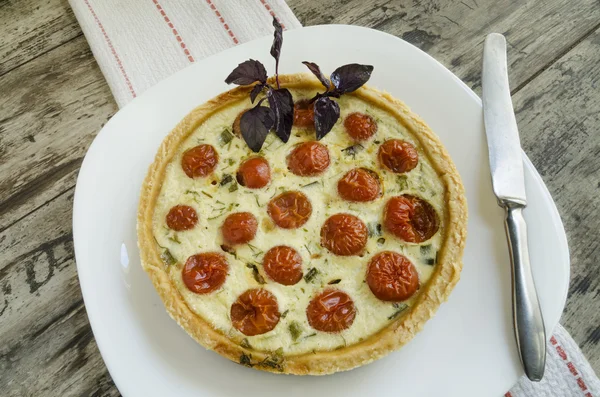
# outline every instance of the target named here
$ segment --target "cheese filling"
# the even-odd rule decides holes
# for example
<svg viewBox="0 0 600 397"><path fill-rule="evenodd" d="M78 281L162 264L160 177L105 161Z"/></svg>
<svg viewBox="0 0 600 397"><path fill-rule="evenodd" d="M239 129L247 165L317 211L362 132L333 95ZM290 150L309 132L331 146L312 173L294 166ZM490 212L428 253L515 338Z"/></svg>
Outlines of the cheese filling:
<svg viewBox="0 0 600 397"><path fill-rule="evenodd" d="M419 291L406 301L398 303L384 302L375 297L365 281L367 265L371 257L384 250L396 251L409 258L418 272L421 289L428 281L433 271L445 228L444 185L411 133L392 115L353 95L347 95L338 99L341 115L331 132L320 141L329 149L331 164L323 174L311 177L296 176L287 169L286 158L296 144L314 139L314 131L294 127L289 142L285 144L271 132L259 154L267 159L271 168L271 182L263 189L249 189L237 184L235 174L242 161L255 155L241 138L232 136L231 129L233 121L240 112L252 106L249 99L240 101L214 114L197 128L184 142L168 166L161 191L156 203L153 221L153 232L159 246L167 250L176 262L168 267L170 277L191 310L234 341L246 344L259 351L275 351L281 348L286 356L316 351L332 350L352 345L368 338L408 311L418 295ZM381 228L384 205L391 196L410 194L427 200L439 214L440 230L429 240L421 244L406 243ZM274 329L261 335L246 336L233 327L230 318L230 307L242 293L250 288L265 288L277 297L281 319ZM306 309L311 299L327 287L340 289L351 297L356 308L356 318L349 328L339 333L327 333L314 330L308 323ZM334 255L320 245L320 230L325 220L335 213L349 213L358 217L369 227L369 236L364 255L344 257ZM229 272L223 287L211 293L197 294L189 291L182 280L182 266L190 255L211 251L223 253L229 265ZM274 225L266 211L268 202L279 193L294 190L301 191L310 199L313 211L308 221L298 229L282 229ZM337 182L346 172L358 166L377 171L382 183L383 196L369 203L350 203L340 198L337 192ZM290 245L301 255L304 278L292 286L281 285L269 279L262 267L262 258L269 249L278 245ZM378 145L391 138L406 140L415 146L419 154L418 167L405 174L396 174L381 168L377 160ZM255 238L248 244L235 246L235 255L222 251L221 225L228 213L249 211L257 218L259 225ZM211 175L203 178L190 179L181 169L181 156L184 151L200 144L211 144L219 153L219 164ZM379 129L373 137L361 145L355 144L344 130L343 119L353 111L368 114L376 120ZM191 230L176 232L166 227L165 218L169 210L177 204L190 205L198 214L198 224ZM313 97L315 91L290 89L295 100ZM260 274L257 278L253 264Z"/></svg>

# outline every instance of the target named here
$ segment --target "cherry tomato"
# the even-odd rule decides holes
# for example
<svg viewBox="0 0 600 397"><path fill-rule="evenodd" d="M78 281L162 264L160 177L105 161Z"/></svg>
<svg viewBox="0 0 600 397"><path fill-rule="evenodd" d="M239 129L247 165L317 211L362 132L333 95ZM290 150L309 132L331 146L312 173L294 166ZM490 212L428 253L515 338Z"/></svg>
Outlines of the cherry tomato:
<svg viewBox="0 0 600 397"><path fill-rule="evenodd" d="M182 270L182 277L185 285L191 291L200 294L205 294L214 291L222 286L227 276L228 268L228 264L224 256L218 253L211 252L193 255L188 258Z"/></svg>
<svg viewBox="0 0 600 397"><path fill-rule="evenodd" d="M347 116L344 121L344 126L346 130L350 137L356 141L363 141L368 139L374 135L377 131L378 127L376 122L371 116L362 113L354 112Z"/></svg>
<svg viewBox="0 0 600 397"><path fill-rule="evenodd" d="M203 177L208 175L216 168L218 161L218 155L213 146L206 144L202 144L187 150L183 154L181 164L183 170L189 178Z"/></svg>
<svg viewBox="0 0 600 397"><path fill-rule="evenodd" d="M388 301L402 301L411 297L417 290L419 286L419 279L416 269L409 259L395 252L389 251L384 251L373 256L368 265L366 280L371 290L375 296L381 300Z"/></svg>
<svg viewBox="0 0 600 397"><path fill-rule="evenodd" d="M395 173L405 173L415 168L418 163L418 154L415 148L411 143L397 139L392 139L384 142L380 147L378 152L378 156L381 166L386 168Z"/></svg>
<svg viewBox="0 0 600 397"><path fill-rule="evenodd" d="M346 173L339 181L337 186L339 195L345 200L356 202L364 202L373 201L381 195L380 181L378 175L373 171L363 168L355 168Z"/></svg>
<svg viewBox="0 0 600 397"><path fill-rule="evenodd" d="M244 161L239 167L236 178L239 184L248 188L254 189L266 186L269 182L271 177L269 163L262 157L253 157Z"/></svg>
<svg viewBox="0 0 600 397"><path fill-rule="evenodd" d="M315 329L319 331L331 333L339 332L350 327L355 319L356 313L356 309L352 300L348 294L339 290L333 289L327 289L311 300L307 308L306 313L309 324Z"/></svg>
<svg viewBox="0 0 600 397"><path fill-rule="evenodd" d="M254 215L248 212L240 212L236 213L233 213L227 216L222 226L222 232L225 242L231 245L248 243L250 241L254 238L258 227L258 223Z"/></svg>
<svg viewBox="0 0 600 397"><path fill-rule="evenodd" d="M288 246L275 246L266 253L263 259L263 266L267 275L273 280L284 285L294 285L302 279L302 259L296 250Z"/></svg>
<svg viewBox="0 0 600 397"><path fill-rule="evenodd" d="M236 117L233 123L232 128L233 133L238 137L242 137L240 124L241 122L241 118L246 111L250 109L246 109L242 111L236 116Z"/></svg>
<svg viewBox="0 0 600 397"><path fill-rule="evenodd" d="M367 242L368 233L367 228L363 221L354 215L346 214L335 214L327 219L321 229L321 245L336 255L345 256L355 255L361 252L365 246Z"/></svg>
<svg viewBox="0 0 600 397"><path fill-rule="evenodd" d="M407 242L416 243L421 243L431 238L437 231L439 227L439 218L434 208L429 203L422 199L411 195L394 196L389 199L384 210L384 225L387 230L396 236Z"/></svg>
<svg viewBox="0 0 600 397"><path fill-rule="evenodd" d="M310 127L314 128L314 104L309 104L307 100L299 100L294 105L294 120L293 125L300 127Z"/></svg>
<svg viewBox="0 0 600 397"><path fill-rule="evenodd" d="M281 194L272 199L268 205L267 212L273 220L275 224L284 229L295 229L305 224L308 220L312 212L312 206L305 194L295 191L289 191Z"/></svg>
<svg viewBox="0 0 600 397"><path fill-rule="evenodd" d="M294 148L287 158L287 165L291 172L300 176L313 176L321 173L326 170L330 163L330 159L328 149L321 143L311 141L300 144Z"/></svg>
<svg viewBox="0 0 600 397"><path fill-rule="evenodd" d="M280 315L276 297L270 292L264 289L250 289L241 294L231 307L230 315L233 326L242 333L248 336L263 334L274 329L280 319Z"/></svg>
<svg viewBox="0 0 600 397"><path fill-rule="evenodd" d="M197 223L198 219L196 211L192 207L185 205L176 205L170 209L166 217L166 222L168 227L173 230L178 231L182 231L192 229Z"/></svg>

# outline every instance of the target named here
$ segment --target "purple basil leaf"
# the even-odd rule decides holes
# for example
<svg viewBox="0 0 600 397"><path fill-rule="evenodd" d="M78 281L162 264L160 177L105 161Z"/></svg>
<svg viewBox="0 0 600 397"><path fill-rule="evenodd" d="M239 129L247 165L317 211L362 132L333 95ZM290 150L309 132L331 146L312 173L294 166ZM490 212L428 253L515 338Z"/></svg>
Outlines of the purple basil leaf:
<svg viewBox="0 0 600 397"><path fill-rule="evenodd" d="M330 76L332 82L336 88L336 90L341 94L352 92L359 88L369 80L373 67L372 65L349 64L337 68Z"/></svg>
<svg viewBox="0 0 600 397"><path fill-rule="evenodd" d="M252 151L259 152L268 134L274 123L274 118L272 110L268 107L260 106L261 101L257 106L245 112L242 116L240 122L240 129L244 139Z"/></svg>
<svg viewBox="0 0 600 397"><path fill-rule="evenodd" d="M305 61L301 62L307 66L310 71L314 74L325 87L328 91L329 89L331 84L328 78L324 76L319 67L316 63Z"/></svg>
<svg viewBox="0 0 600 397"><path fill-rule="evenodd" d="M271 110L273 110L275 118L275 122L274 126L276 134L284 143L288 142L291 132L294 116L294 104L292 96L288 89L283 88L278 90L268 89L267 96Z"/></svg>
<svg viewBox="0 0 600 397"><path fill-rule="evenodd" d="M236 67L225 80L226 84L248 85L258 81L262 83L266 83L267 77L267 73L265 68L260 61L250 59L244 62L243 62Z"/></svg>
<svg viewBox="0 0 600 397"><path fill-rule="evenodd" d="M257 96L261 93L264 86L262 83L259 83L254 86L250 94L251 101L253 104Z"/></svg>
<svg viewBox="0 0 600 397"><path fill-rule="evenodd" d="M321 97L314 102L314 120L317 140L321 139L328 133L329 133L337 121L340 115L340 110L339 105L328 97Z"/></svg>
<svg viewBox="0 0 600 397"><path fill-rule="evenodd" d="M282 31L282 27L273 15L273 25L275 29L274 34L274 38L270 53L275 59L276 63L275 72L277 84L277 88L279 88L278 69L279 61L281 50L283 38Z"/></svg>

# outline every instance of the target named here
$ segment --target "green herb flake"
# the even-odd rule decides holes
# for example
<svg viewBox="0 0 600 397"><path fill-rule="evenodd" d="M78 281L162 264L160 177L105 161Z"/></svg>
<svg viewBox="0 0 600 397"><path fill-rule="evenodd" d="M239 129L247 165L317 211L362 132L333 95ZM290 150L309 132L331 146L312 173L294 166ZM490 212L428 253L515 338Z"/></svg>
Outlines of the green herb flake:
<svg viewBox="0 0 600 397"><path fill-rule="evenodd" d="M160 256L160 257L165 265L168 266L175 264L176 262L175 258L174 258L169 250L165 248L162 252Z"/></svg>
<svg viewBox="0 0 600 397"><path fill-rule="evenodd" d="M181 244L181 242L178 237L176 233L172 236L168 237L169 240L177 244Z"/></svg>
<svg viewBox="0 0 600 397"><path fill-rule="evenodd" d="M378 237L382 236L382 225L376 222L372 222L368 224L368 236L371 237Z"/></svg>
<svg viewBox="0 0 600 397"><path fill-rule="evenodd" d="M288 315L289 311L290 310L286 310L281 314L280 318L283 319Z"/></svg>
<svg viewBox="0 0 600 397"><path fill-rule="evenodd" d="M238 186L236 182L235 181L230 185L229 190L230 193L234 192L238 190Z"/></svg>
<svg viewBox="0 0 600 397"><path fill-rule="evenodd" d="M300 186L301 188L305 188L312 187L319 184L319 181L315 181L310 183L309 183L305 185Z"/></svg>
<svg viewBox="0 0 600 397"><path fill-rule="evenodd" d="M193 200L198 203L200 202L196 199L199 199L200 197L199 193L196 192L192 190L187 190L186 189L185 194L192 194L193 196Z"/></svg>
<svg viewBox="0 0 600 397"><path fill-rule="evenodd" d="M235 164L235 160L234 160L230 158L230 159L227 160L228 164L231 166Z"/></svg>
<svg viewBox="0 0 600 397"><path fill-rule="evenodd" d="M356 144L341 150L344 154L354 159L356 158L356 154L364 149L364 148L365 147L360 144Z"/></svg>
<svg viewBox="0 0 600 397"><path fill-rule="evenodd" d="M201 191L201 193L210 198L213 198L213 196L212 196L206 192L205 191Z"/></svg>
<svg viewBox="0 0 600 397"><path fill-rule="evenodd" d="M283 348L280 347L265 358L265 359L255 365L272 368L282 372L284 368L283 363L284 365Z"/></svg>
<svg viewBox="0 0 600 397"><path fill-rule="evenodd" d="M403 303L401 304L395 303L392 305L395 309L395 310L388 318L388 320L392 320L398 317L402 312L408 308L408 305Z"/></svg>
<svg viewBox="0 0 600 397"><path fill-rule="evenodd" d="M311 283L316 276L317 276L319 272L316 268L312 267L314 268L310 268L304 277L304 279L306 283Z"/></svg>
<svg viewBox="0 0 600 397"><path fill-rule="evenodd" d="M224 129L221 133L219 139L220 146L222 147L226 145L232 141L234 137L234 136L228 129Z"/></svg>
<svg viewBox="0 0 600 397"><path fill-rule="evenodd" d="M250 349L251 347L247 338L245 338L240 342L240 346L247 349Z"/></svg>
<svg viewBox="0 0 600 397"><path fill-rule="evenodd" d="M291 334L293 342L294 341L296 341L300 336L303 332L303 329L300 324L296 321L292 321L289 325L288 328Z"/></svg>
<svg viewBox="0 0 600 397"><path fill-rule="evenodd" d="M254 278L256 282L260 284L264 284L266 283L265 280L261 274L259 273L258 268L255 264L247 264L246 266L253 271L252 272Z"/></svg>
<svg viewBox="0 0 600 397"><path fill-rule="evenodd" d="M252 355L247 355L249 354L242 353L240 357L240 359L239 363L247 367L252 367L253 365L251 361L252 359Z"/></svg>
<svg viewBox="0 0 600 397"><path fill-rule="evenodd" d="M377 244L380 246L384 245L386 241L385 238L382 237L377 240Z"/></svg>
<svg viewBox="0 0 600 397"><path fill-rule="evenodd" d="M333 280L329 282L328 281L328 285L332 285L339 284L341 281L341 279L335 279Z"/></svg>
<svg viewBox="0 0 600 397"><path fill-rule="evenodd" d="M403 191L408 189L408 179L406 175L398 175L397 178L397 184L400 191Z"/></svg>
<svg viewBox="0 0 600 397"><path fill-rule="evenodd" d="M225 174L221 180L220 182L220 186L224 186L225 185L232 182L233 180L233 179L232 175L228 174Z"/></svg>
<svg viewBox="0 0 600 397"><path fill-rule="evenodd" d="M420 246L420 252L422 255L426 255L430 253L432 245L430 244L426 245L424 245Z"/></svg>

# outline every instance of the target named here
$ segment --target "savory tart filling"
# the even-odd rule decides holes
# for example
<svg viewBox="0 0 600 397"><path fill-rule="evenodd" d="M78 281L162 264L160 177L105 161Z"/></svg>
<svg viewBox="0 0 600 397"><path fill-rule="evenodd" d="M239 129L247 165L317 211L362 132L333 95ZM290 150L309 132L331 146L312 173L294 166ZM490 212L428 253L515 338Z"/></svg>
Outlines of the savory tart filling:
<svg viewBox="0 0 600 397"><path fill-rule="evenodd" d="M252 106L249 99L239 100L214 113L195 128L179 146L166 167L151 219L153 237L160 248L168 277L192 312L235 343L258 352L278 352L286 356L345 348L366 340L409 312L436 269L438 251L443 246L447 219L446 186L419 141L393 114L356 95L345 95L338 99L340 118L327 135L317 142L312 128L313 108L307 101L317 93L314 89L289 89L295 101L294 124L289 141L285 144L270 133L259 153L253 153L242 139L239 132L241 115Z"/></svg>

